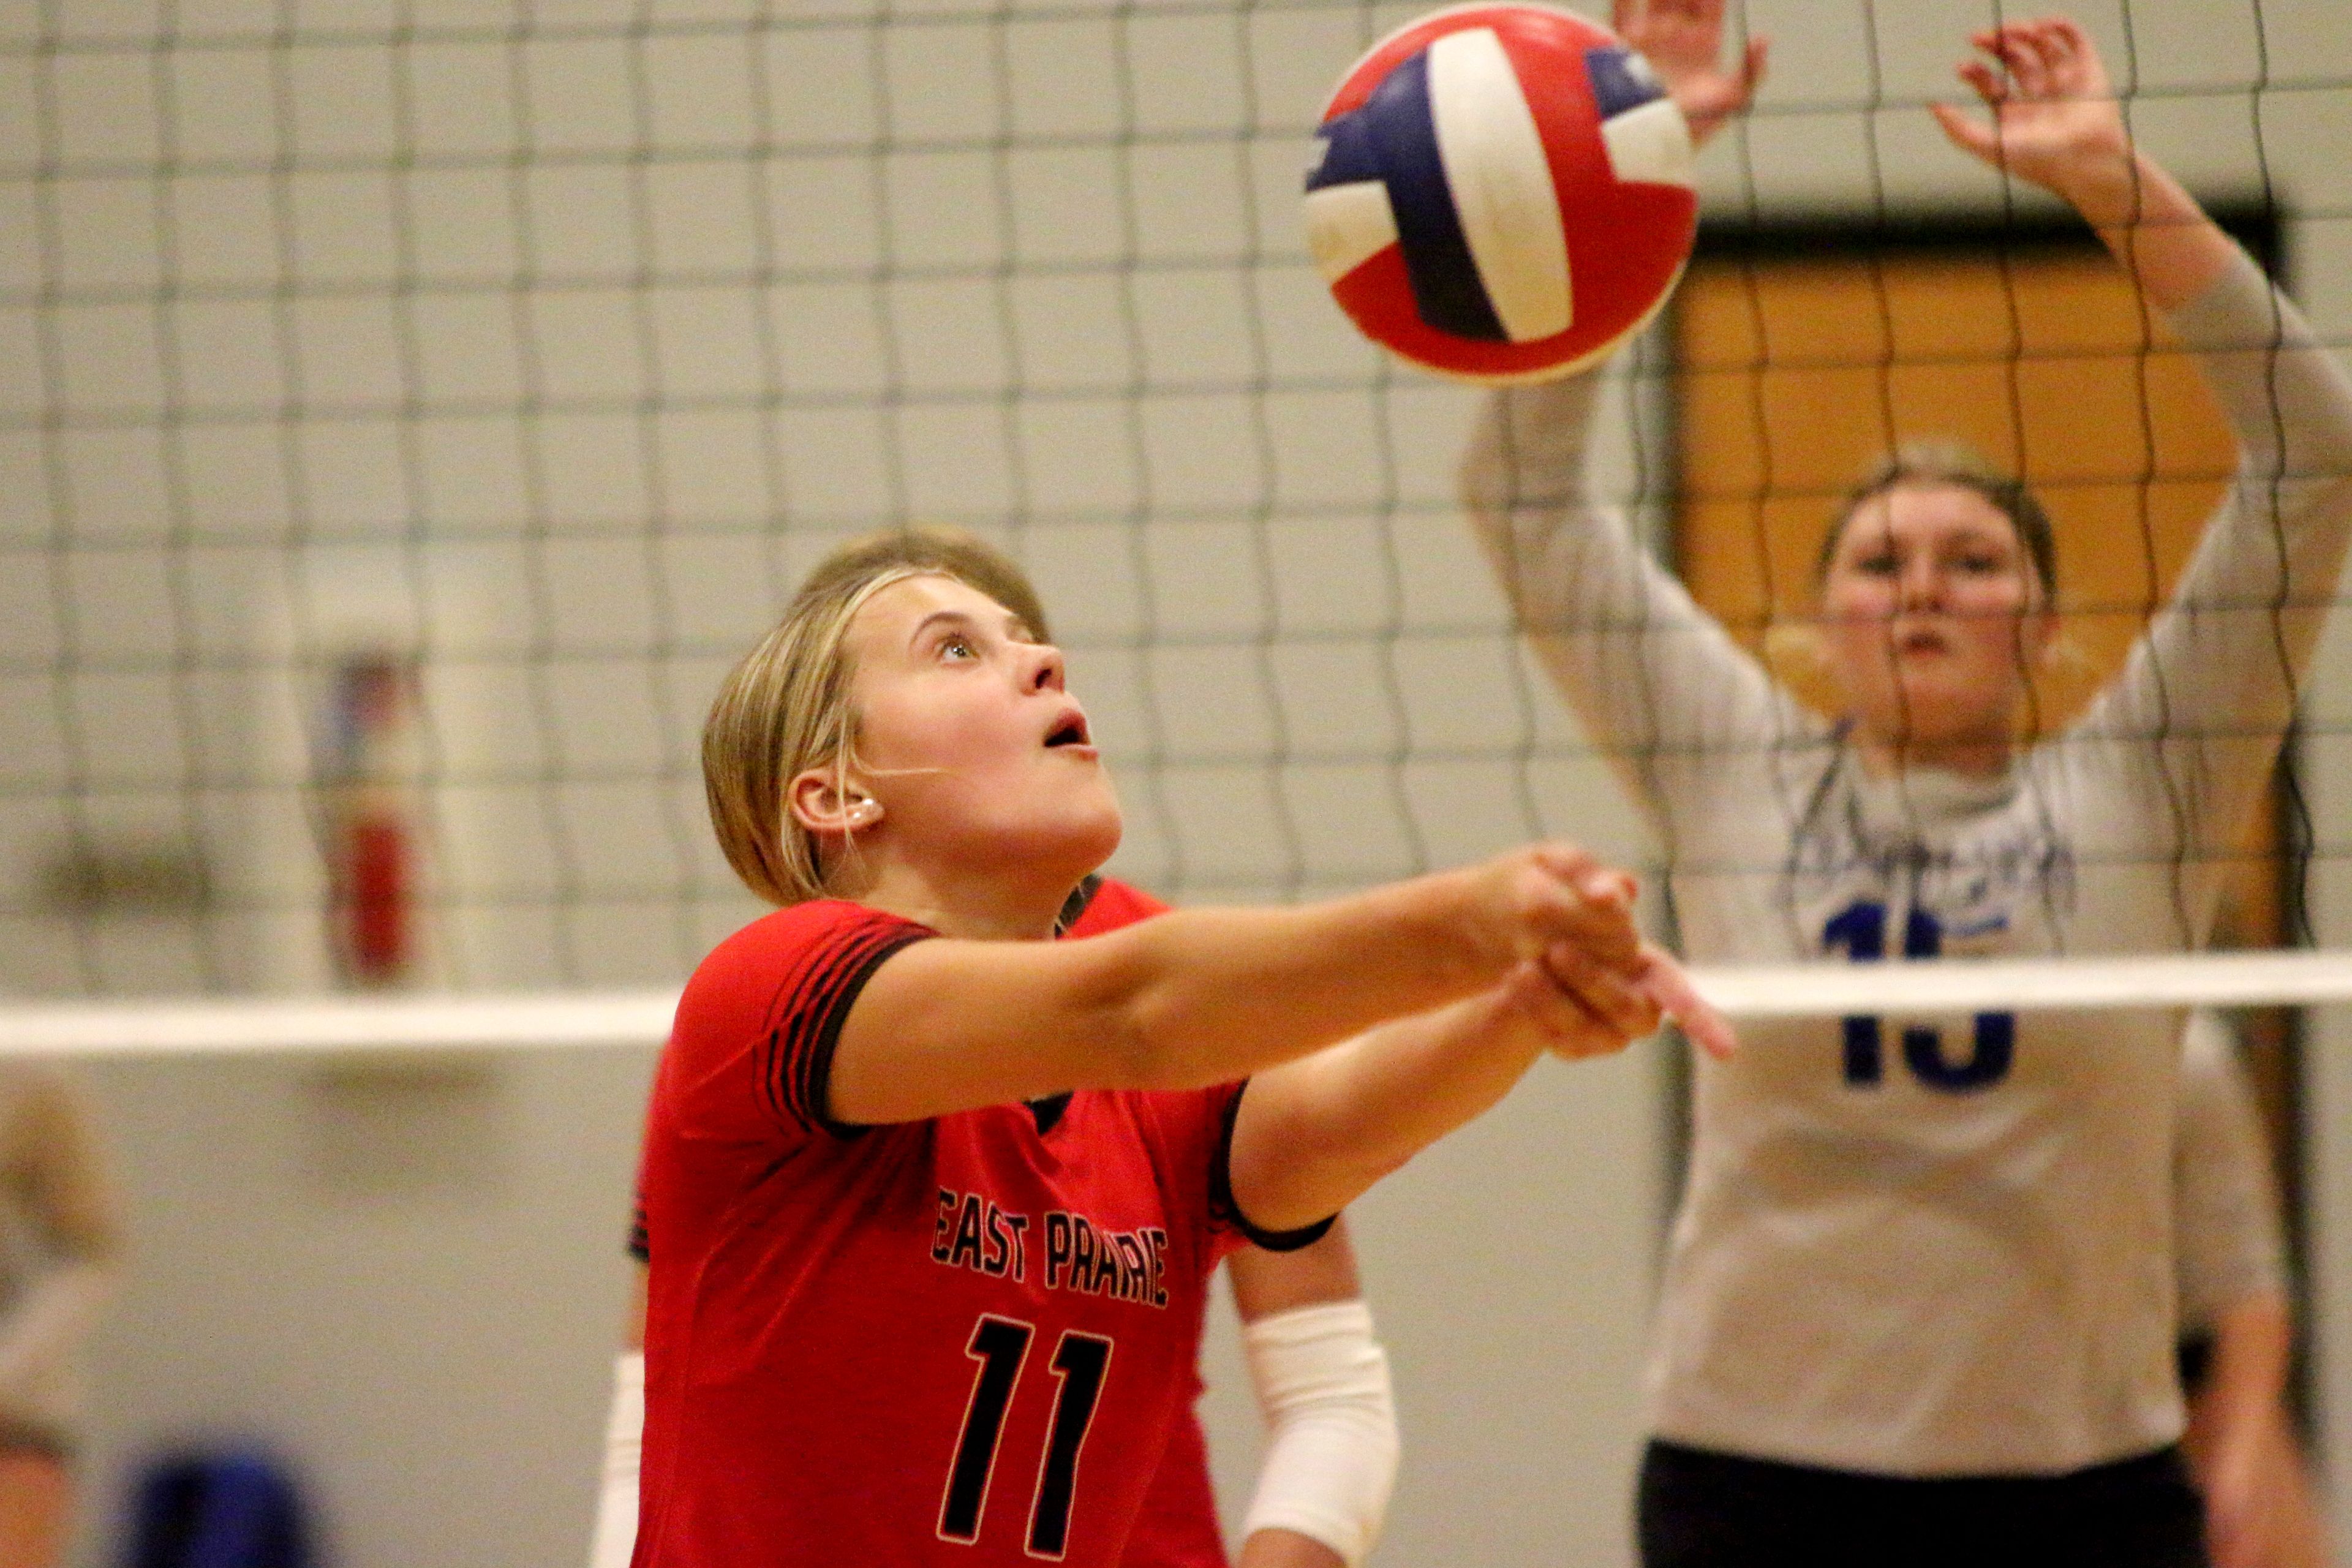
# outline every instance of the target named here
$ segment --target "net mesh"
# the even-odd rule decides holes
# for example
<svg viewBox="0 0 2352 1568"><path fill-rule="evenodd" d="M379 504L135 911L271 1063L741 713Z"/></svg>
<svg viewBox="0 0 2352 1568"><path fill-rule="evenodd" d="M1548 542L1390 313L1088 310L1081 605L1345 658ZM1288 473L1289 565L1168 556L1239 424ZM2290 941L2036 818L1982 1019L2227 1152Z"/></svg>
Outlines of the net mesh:
<svg viewBox="0 0 2352 1568"><path fill-rule="evenodd" d="M1176 901L1306 898L1561 833L1664 882L1686 847L1650 831L1619 784L1643 749L1588 733L1527 653L1464 518L1456 472L1480 398L1383 360L1348 327L1307 259L1297 209L1315 111L1363 46L1424 7L1339 0L0 0L0 1054L387 1049L363 1064L181 1060L95 1068L152 1210L90 1471L96 1497L139 1433L212 1429L241 1409L331 1477L337 1542L386 1563L445 1558L451 1520L496 1532L466 1561L551 1561L577 1549L586 1411L551 1395L600 1358L649 1047L692 963L756 909L715 851L695 772L700 716L719 677L835 542L895 520L961 523L1007 545L1034 574L1129 808L1117 872ZM1930 121L1967 30L2019 12L2002 0L1732 0L1736 27L1775 38L1765 99L1702 157L1704 243L1670 318L1613 366L1596 419L1591 480L1759 656L1805 607L1808 547L1858 453L1817 444L1779 401L1791 386L1869 447L1904 428L1936 376L1956 376L1995 417L1971 436L2099 535L2068 608L2087 658L2048 703L2078 701L2160 598L2222 468L2151 413L2175 357L2132 311L2045 302L2053 268L2114 273L2047 202L1948 150ZM1491 1204L1492 1169L1427 1158L1424 1191L1475 1203L1420 1228L1457 1247L1381 1310L1401 1373L1446 1395L1409 1402L1435 1501L1402 1491L1387 1549L1412 1561L1613 1560L1641 1424L1630 1403L1656 1245L1648 1165L1666 1156L1648 1078L1520 1095L1517 1171L1576 1167L1575 1246L1528 1247L1529 1210ZM2082 0L2137 135L2273 258L2328 343L2352 336L2352 213L2342 174L2352 47L2338 0ZM2335 1000L2352 939L2352 644L2326 637L2299 682L2298 793L2242 849L2234 943L2309 938L2323 954L1973 972L1959 1008L1931 964L1708 977L1745 1017L1800 1005L1886 1020L1885 1072L1901 1086L1907 1025L1927 1016L1958 1054L1973 1011L2066 1003ZM2279 1050L2258 1079L2313 1270L2311 1318L2328 1346L2352 1342L2342 1270L2352 1008L2315 1010L2303 1146ZM1567 1346L1610 1361L1530 1443L1464 1387ZM2057 468L2038 422L2053 401L2111 435L2104 467ZM639 1056L442 1066L422 1048L602 1044ZM1502 1300L1529 1282L1569 1319L1488 1313L1465 1335L1447 1301ZM1480 1505L1444 1480L1445 1454L1483 1455ZM444 1495L375 1486L389 1458ZM318 1215L280 1194L309 1159ZM1993 333L1955 342L1937 300ZM508 1163L520 1125L561 1144ZM1238 1405L1216 1452L1247 1455ZM2325 1407L2352 1408L2333 1356ZM448 1292L431 1311L391 1279ZM2301 837L2308 877L2276 869Z"/></svg>
<svg viewBox="0 0 2352 1568"><path fill-rule="evenodd" d="M1612 784L1611 764L1527 663L1461 516L1455 469L1476 398L1382 360L1345 325L1303 254L1297 189L1315 111L1347 61L1416 8L1321 2L850 6L85 5L56 2L0 15L0 989L36 995L616 986L672 981L755 907L727 874L703 819L695 742L709 692L809 563L845 536L897 520L962 523L1010 546L1037 578L1129 807L1118 872L1175 900L1287 899L1360 885L1555 832L1655 869L1665 858ZM1958 213L1990 258L2003 403L2076 348L2036 340L2011 278L2047 207L1945 150L1921 106L1946 97L1961 19L1925 4L1862 5L1830 26L1759 0L1742 21L1780 36L1782 64L1757 113L1706 155L1707 249L1750 310L1772 284L1760 242L1800 218L1864 237ZM2351 318L2352 230L2328 157L2352 95L2326 5L2145 3L2084 12L2124 80L2135 129L2192 183L2271 226L2325 334ZM1671 323L1620 363L1601 418L1597 483L1689 566L1784 559L1760 489L1732 496L1728 534L1698 535L1690 415L1709 362ZM2168 581L2150 498L2204 476L2168 472L2150 448L2081 482L2121 497L2124 618L2136 626ZM1860 246L1860 306L1881 329L1847 359L1895 425L1908 371L1950 353L1904 336L1902 281ZM1716 367L1744 390L1803 368L1764 333ZM2156 346L2106 343L2132 416ZM2341 851L2322 789L2309 812L2323 889ZM2306 751L2330 757L2341 726L2325 700L2304 709ZM2032 425L2020 415L2004 454L2033 468Z"/></svg>

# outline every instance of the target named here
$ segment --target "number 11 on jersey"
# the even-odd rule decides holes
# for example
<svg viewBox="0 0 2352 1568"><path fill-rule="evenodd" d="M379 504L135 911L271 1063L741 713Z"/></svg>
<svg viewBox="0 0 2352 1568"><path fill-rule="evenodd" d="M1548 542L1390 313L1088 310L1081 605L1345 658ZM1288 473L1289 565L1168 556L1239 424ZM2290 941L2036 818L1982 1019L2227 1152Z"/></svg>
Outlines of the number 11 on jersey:
<svg viewBox="0 0 2352 1568"><path fill-rule="evenodd" d="M965 1353L979 1364L944 1493L938 1531L940 1538L966 1545L977 1542L1008 1409L1035 1332L1034 1325L984 1313L976 1324ZM1097 1408L1114 1343L1110 1339L1070 1330L1061 1334L1050 1367L1060 1384L1033 1501L1025 1549L1030 1556L1057 1562L1066 1555L1080 1454Z"/></svg>

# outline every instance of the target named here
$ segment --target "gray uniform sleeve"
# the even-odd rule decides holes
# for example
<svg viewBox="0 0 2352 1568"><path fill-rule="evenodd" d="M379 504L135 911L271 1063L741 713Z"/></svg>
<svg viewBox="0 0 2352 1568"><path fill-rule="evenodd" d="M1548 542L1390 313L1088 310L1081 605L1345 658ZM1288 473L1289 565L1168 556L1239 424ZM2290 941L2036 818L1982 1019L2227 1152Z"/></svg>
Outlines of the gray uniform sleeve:
<svg viewBox="0 0 2352 1568"><path fill-rule="evenodd" d="M1601 375L1589 373L1544 385L1497 393L1483 410L1465 462L1462 488L1476 533L1518 623L1547 673L1661 830L1697 790L1722 781L1726 763L1742 775L1759 765L1773 744L1807 726L1760 665L1735 642L1642 547L1620 509L1601 505L1591 495L1586 449Z"/></svg>
<svg viewBox="0 0 2352 1568"><path fill-rule="evenodd" d="M2192 1013L2182 1045L2179 1110L2175 1152L2176 1257L2182 1329L2191 1332L2210 1331L2231 1306L2255 1297L2286 1294L2286 1275L2279 1205L2267 1149L2229 1028L2210 1011Z"/></svg>
<svg viewBox="0 0 2352 1568"><path fill-rule="evenodd" d="M2352 382L2294 308L2242 254L2231 268L2172 321L2224 408L2241 448L2238 469L2169 603L2158 615L2124 670L2077 726L2077 737L2122 742L2116 752L2143 772L2139 786L2160 808L2150 819L2179 824L2177 849L2189 852L2193 904L2209 897L2294 710L2299 682L2332 603L2352 531Z"/></svg>

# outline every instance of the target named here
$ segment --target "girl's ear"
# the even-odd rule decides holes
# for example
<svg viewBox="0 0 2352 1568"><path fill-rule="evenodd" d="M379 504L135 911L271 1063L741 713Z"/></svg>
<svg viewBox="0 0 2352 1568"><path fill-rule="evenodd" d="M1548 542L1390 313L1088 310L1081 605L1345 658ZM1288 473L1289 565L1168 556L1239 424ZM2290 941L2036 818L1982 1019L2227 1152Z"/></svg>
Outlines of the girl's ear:
<svg viewBox="0 0 2352 1568"><path fill-rule="evenodd" d="M2055 665L2070 656L2070 650L2062 635L2061 617L2055 609L2045 605L2027 612L2021 619L2019 633L2029 667L2039 668Z"/></svg>
<svg viewBox="0 0 2352 1568"><path fill-rule="evenodd" d="M806 831L820 837L846 837L880 821L883 806L856 785L845 783L833 769L807 769L792 779L786 792L786 805L794 821Z"/></svg>

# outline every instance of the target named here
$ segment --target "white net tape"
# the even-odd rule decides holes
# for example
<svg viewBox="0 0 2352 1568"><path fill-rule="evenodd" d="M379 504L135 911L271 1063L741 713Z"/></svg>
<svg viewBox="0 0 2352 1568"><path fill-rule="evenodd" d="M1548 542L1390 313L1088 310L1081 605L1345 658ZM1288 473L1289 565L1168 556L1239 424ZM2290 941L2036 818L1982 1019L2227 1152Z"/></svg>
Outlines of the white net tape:
<svg viewBox="0 0 2352 1568"><path fill-rule="evenodd" d="M597 992L319 997L234 1001L166 1000L23 1005L0 1010L0 1056L110 1056L653 1046L666 1038L678 997L675 989L644 988ZM2012 1012L2129 1006L2275 1006L2352 1001L2352 952L2273 952L1850 965L1763 965L1702 968L1694 976L1702 994L1734 1019L1991 1010Z"/></svg>

